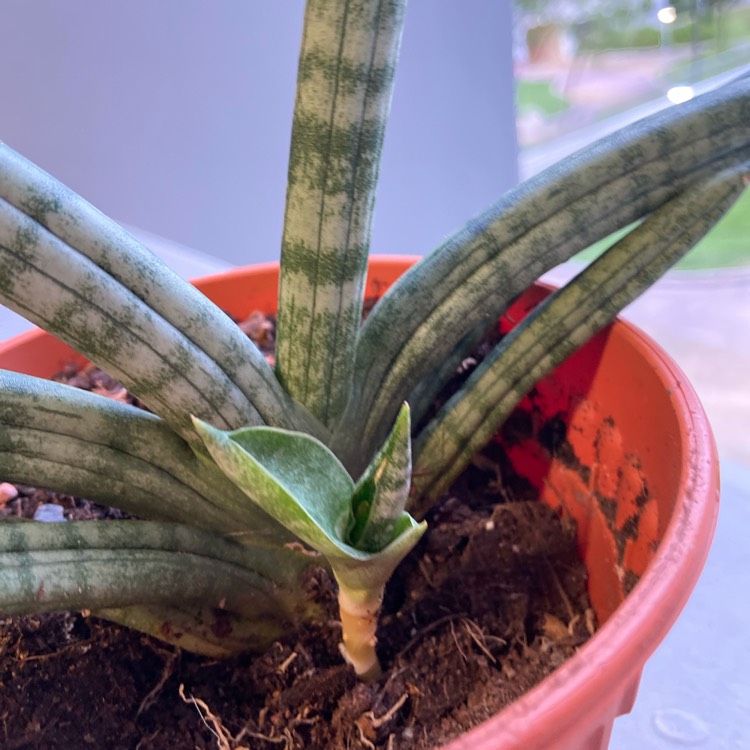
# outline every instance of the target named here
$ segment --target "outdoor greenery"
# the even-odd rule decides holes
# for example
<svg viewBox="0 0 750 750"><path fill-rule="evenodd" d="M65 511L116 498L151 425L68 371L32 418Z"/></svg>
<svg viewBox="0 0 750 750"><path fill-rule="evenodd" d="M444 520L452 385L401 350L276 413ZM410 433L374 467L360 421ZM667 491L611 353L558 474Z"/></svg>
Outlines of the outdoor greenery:
<svg viewBox="0 0 750 750"><path fill-rule="evenodd" d="M518 113L522 115L531 112L539 112L547 116L553 116L567 110L570 105L566 100L553 92L551 83L544 81L518 81L516 85L516 102Z"/></svg>
<svg viewBox="0 0 750 750"><path fill-rule="evenodd" d="M153 413L59 384L0 370L0 477L90 498L125 510L140 520L50 524L4 520L0 524L0 612L13 613L85 608L197 652L217 656L266 646L283 632L324 616L304 585L310 566L326 565L337 580L343 628L342 652L365 680L379 673L374 634L385 582L424 531L424 516L530 388L683 256L714 224L745 188L750 152L750 79L746 78L618 132L503 196L405 274L361 323L374 197L406 0L308 0L300 55L281 260L275 370L222 312L84 200L7 147L0 144L0 301L56 335L127 386ZM636 227L507 335L436 415L424 420L436 393L509 304L541 274L598 240L638 221ZM213 627L219 617L232 627Z"/></svg>
<svg viewBox="0 0 750 750"><path fill-rule="evenodd" d="M654 3L649 0L622 0L616 3L611 0L576 0L572 2L561 2L557 0L514 0L514 8L517 20L522 26L530 29L552 25L568 30L575 36L580 50L589 52L628 48L657 47L665 43L686 44L709 42L719 51L737 41L750 37L750 6L737 0L675 0L664 4L675 8L678 20L672 25L666 26L657 19Z"/></svg>

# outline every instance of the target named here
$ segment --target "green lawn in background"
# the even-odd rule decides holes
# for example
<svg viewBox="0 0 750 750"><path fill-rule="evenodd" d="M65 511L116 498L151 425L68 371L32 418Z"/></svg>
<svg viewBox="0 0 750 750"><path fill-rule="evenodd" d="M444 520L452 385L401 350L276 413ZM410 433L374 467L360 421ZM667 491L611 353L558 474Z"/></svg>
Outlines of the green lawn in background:
<svg viewBox="0 0 750 750"><path fill-rule="evenodd" d="M546 116L551 116L564 111L570 106L567 100L553 93L550 82L544 81L532 81L516 80L516 101L519 114L525 114L531 111L536 111Z"/></svg>
<svg viewBox="0 0 750 750"><path fill-rule="evenodd" d="M703 240L678 263L676 267L681 270L702 270L750 265L750 189L748 189L726 215ZM576 256L577 260L589 262L597 257L628 230L623 230L595 244Z"/></svg>

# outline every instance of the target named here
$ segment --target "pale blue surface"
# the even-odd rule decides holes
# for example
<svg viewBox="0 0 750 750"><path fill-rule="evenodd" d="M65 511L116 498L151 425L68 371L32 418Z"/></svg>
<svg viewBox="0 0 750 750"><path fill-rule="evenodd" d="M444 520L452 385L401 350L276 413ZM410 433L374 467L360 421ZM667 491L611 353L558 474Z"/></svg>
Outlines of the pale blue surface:
<svg viewBox="0 0 750 750"><path fill-rule="evenodd" d="M731 462L722 462L721 508L716 536L706 567L693 595L675 626L646 666L633 713L615 721L610 750L666 750L690 747L718 750L747 750L750 746L750 601L748 579L750 568L750 468Z"/></svg>
<svg viewBox="0 0 750 750"><path fill-rule="evenodd" d="M304 7L302 0L265 1L239 0L161 0L149 2L103 2L99 0L2 0L0 66L3 73L0 139L71 187L106 214L239 265L279 258L296 71ZM409 3L389 127L385 142L372 245L378 253L425 253L517 182L510 3L493 0L429 0Z"/></svg>

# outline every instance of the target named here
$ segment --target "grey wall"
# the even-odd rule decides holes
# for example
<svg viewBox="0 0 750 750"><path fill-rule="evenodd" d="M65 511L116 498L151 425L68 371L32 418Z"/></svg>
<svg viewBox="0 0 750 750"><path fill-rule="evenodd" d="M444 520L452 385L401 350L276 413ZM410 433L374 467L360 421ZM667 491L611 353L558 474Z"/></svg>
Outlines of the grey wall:
<svg viewBox="0 0 750 750"><path fill-rule="evenodd" d="M112 217L238 264L278 257L296 61L303 10L303 0L142 0L130 3L89 0L2 0L0 11L0 138L62 180ZM373 244L373 251L424 252L517 181L512 89L510 3L486 0L410 0L391 122L386 141Z"/></svg>

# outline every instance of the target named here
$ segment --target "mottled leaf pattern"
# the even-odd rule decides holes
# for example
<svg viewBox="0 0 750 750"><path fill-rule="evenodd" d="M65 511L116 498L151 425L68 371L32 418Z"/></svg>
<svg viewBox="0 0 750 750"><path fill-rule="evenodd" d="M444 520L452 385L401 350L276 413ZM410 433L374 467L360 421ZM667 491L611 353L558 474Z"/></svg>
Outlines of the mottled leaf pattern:
<svg viewBox="0 0 750 750"><path fill-rule="evenodd" d="M121 379L146 402L176 426L185 427L184 414L196 413L230 427L264 422L316 432L315 422L281 389L263 355L222 311L176 274L124 230L77 195L0 142L0 301L58 336Z"/></svg>
<svg viewBox="0 0 750 750"><path fill-rule="evenodd" d="M183 610L193 604L224 611L243 621L246 635L256 631L258 645L267 641L268 626L275 623L276 631L282 631L288 622L305 613L314 617L314 608L301 602L298 591L310 561L298 553L280 546L246 546L188 526L143 521L93 522L72 522L60 524L10 523L0 520L0 609L3 613L44 612L87 608L116 610L125 607L172 607Z"/></svg>
<svg viewBox="0 0 750 750"><path fill-rule="evenodd" d="M290 539L290 534L252 503L211 462L201 461L187 444L159 418L140 409L72 387L0 370L0 476L3 480L52 487L61 492L111 505L146 519L176 521L218 532L235 534L245 542L261 540L283 543Z"/></svg>
<svg viewBox="0 0 750 750"><path fill-rule="evenodd" d="M303 577L312 553L299 551L301 539L325 555L338 582L344 656L364 679L377 676L376 628L385 582L426 529L406 511L411 475L410 413L403 403L414 395L419 416L473 341L541 273L618 228L643 221L561 291L549 298L498 346L417 438L412 513L421 514L487 440L527 389L652 283L714 223L740 191L747 177L734 168L750 160L750 76L636 124L575 155L506 195L398 281L360 329L365 274L378 169L406 0L308 0L298 76L280 275L276 374L225 315L88 203L0 143L0 301L48 329L116 377L154 409L159 417L64 387L0 371L0 478L32 482L110 502L153 520L47 524L17 519L0 520L0 613L90 608L109 618L170 639L176 645L216 656L265 645L291 623L323 616L304 596ZM217 612L232 619L232 636L221 637L209 627Z"/></svg>
<svg viewBox="0 0 750 750"><path fill-rule="evenodd" d="M460 339L478 325L497 319L510 302L541 274L596 241L642 217L691 186L726 168L750 159L750 76L636 123L556 165L512 191L406 273L386 294L366 320L359 342L354 379L355 395L332 443L349 470L360 471L362 457L351 454L346 436L356 430L366 455L381 441L398 407L424 378L433 378L435 370Z"/></svg>
<svg viewBox="0 0 750 750"><path fill-rule="evenodd" d="M369 552L376 552L383 549L399 533L411 525L411 520L405 512L411 482L411 432L410 411L408 405L404 404L396 420L394 427L384 445L369 465L354 489L351 502L352 525L347 535L347 541L356 548Z"/></svg>
<svg viewBox="0 0 750 750"><path fill-rule="evenodd" d="M424 527L402 511L408 494L410 465L408 409L404 408L386 444L375 460L376 466L364 476L373 483L372 497L378 502L367 541L371 548L379 538L380 546L372 550L353 545L348 537L353 524L352 501L362 499L355 494L355 484L334 454L321 443L308 435L263 427L224 432L196 419L196 428L215 462L251 499L301 539L324 555L331 564L338 579L356 590L383 586L400 561L422 535ZM390 531L389 537L384 534L386 526Z"/></svg>
<svg viewBox="0 0 750 750"><path fill-rule="evenodd" d="M277 350L277 372L287 391L327 425L341 412L349 395L356 339L360 324L373 207L381 149L401 31L405 0L308 0L300 59L288 180L281 269Z"/></svg>
<svg viewBox="0 0 750 750"><path fill-rule="evenodd" d="M489 440L519 401L537 381L549 373L593 335L610 323L623 308L649 287L698 242L733 204L748 184L749 162L693 187L670 201L614 245L564 287L545 300L503 340L472 374L462 389L447 402L416 443L415 490L413 499L421 515Z"/></svg>

